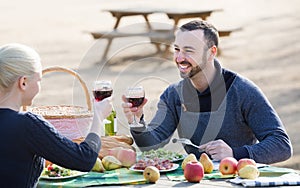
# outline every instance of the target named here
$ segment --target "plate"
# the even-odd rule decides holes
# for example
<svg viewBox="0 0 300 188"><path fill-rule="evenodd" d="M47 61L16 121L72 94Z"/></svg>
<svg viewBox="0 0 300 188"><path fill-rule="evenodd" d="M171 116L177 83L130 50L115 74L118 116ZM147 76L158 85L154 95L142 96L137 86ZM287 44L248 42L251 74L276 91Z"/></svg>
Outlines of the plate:
<svg viewBox="0 0 300 188"><path fill-rule="evenodd" d="M54 177L50 177L47 175L42 175L41 174L40 179L51 180L57 180L66 179L73 178L77 177L82 176L88 173L88 172L72 171L71 170L72 175L68 176Z"/></svg>
<svg viewBox="0 0 300 188"><path fill-rule="evenodd" d="M187 154L182 154L182 157L178 158L175 158L170 161L172 162L177 162L183 160L186 156L187 158Z"/></svg>
<svg viewBox="0 0 300 188"><path fill-rule="evenodd" d="M162 160L170 160L172 162L177 162L182 160L188 155L186 154L181 154L176 152L170 151L160 148L161 149L146 151L137 153L137 160L141 160L140 159L144 160L158 158Z"/></svg>
<svg viewBox="0 0 300 188"><path fill-rule="evenodd" d="M172 168L165 170L159 170L159 172L167 172L176 170L179 166L179 164L173 163L173 164ZM137 172L142 172L145 170L134 169L135 165L134 165L130 167L129 170Z"/></svg>

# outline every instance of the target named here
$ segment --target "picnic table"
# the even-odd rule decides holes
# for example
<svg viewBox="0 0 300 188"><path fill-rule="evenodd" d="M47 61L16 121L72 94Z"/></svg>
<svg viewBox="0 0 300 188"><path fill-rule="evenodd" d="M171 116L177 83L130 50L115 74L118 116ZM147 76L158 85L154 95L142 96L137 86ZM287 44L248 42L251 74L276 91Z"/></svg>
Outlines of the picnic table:
<svg viewBox="0 0 300 188"><path fill-rule="evenodd" d="M199 18L205 20L215 12L222 11L222 9L205 9L203 10L199 9L195 10L187 9L165 9L167 8L160 9L156 9L146 8L136 7L138 8L118 9L113 9L103 10L111 13L111 14L116 20L112 31L102 31L90 32L94 39L106 39L108 41L102 56L102 59L106 60L110 47L112 43L113 39L117 38L132 37L148 37L152 43L156 46L158 52L162 52L161 44L165 45L164 52L165 57L168 53L169 49L169 45L173 42L175 37L174 32L177 27L180 20L190 18ZM144 32L127 32L119 31L119 26L121 19L129 16L141 16L145 19L146 29L148 29ZM173 24L172 28L166 29L154 29L148 17L149 15L156 13L161 13L166 14L169 19L173 20ZM229 36L232 32L240 30L242 28L229 28L225 29L219 30L219 37L225 37Z"/></svg>
<svg viewBox="0 0 300 188"><path fill-rule="evenodd" d="M113 39L117 38L132 37L149 37L150 41L155 44L158 52L161 52L160 44L164 44L166 46L163 54L167 54L169 44L173 42L175 37L174 32L178 24L181 19L195 18L199 18L205 20L214 12L222 11L222 9L207 9L203 10L179 9L158 9L135 7L137 8L119 9L113 9L103 10L111 13L116 19L114 26L112 31L102 31L90 32L94 39L107 39L108 41L102 57L105 61L107 59L107 55L110 47L112 43ZM121 19L129 16L142 16L145 20L147 32L125 32L119 31L119 26ZM155 13L162 13L166 14L169 19L173 20L173 27L169 29L154 29L151 25L151 23L148 16ZM220 30L219 33L220 37L228 36L234 31L239 29L228 29L226 30Z"/></svg>
<svg viewBox="0 0 300 188"><path fill-rule="evenodd" d="M174 22L174 27L176 27L181 19L192 18L200 18L204 20L206 20L213 12L222 11L222 9L207 9L203 10L177 9L151 9L143 8L137 7L139 8L119 9L112 9L104 10L109 12L113 15L112 16L116 18L116 23L115 21L114 29L117 29L122 18L124 17L131 16L135 16L139 15L144 17L145 21L146 24L149 29L152 29L151 26L148 16L151 14L156 13L163 13L167 15L170 20L171 18Z"/></svg>

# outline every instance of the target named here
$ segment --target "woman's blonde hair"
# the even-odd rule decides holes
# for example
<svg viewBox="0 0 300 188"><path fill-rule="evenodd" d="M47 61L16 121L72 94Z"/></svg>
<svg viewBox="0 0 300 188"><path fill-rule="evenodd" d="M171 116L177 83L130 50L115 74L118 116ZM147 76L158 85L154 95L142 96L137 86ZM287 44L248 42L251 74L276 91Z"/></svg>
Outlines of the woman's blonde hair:
<svg viewBox="0 0 300 188"><path fill-rule="evenodd" d="M41 71L41 66L40 57L37 52L33 49L27 46L20 44L14 43L10 43L12 44L7 44L0 47L0 91L4 91L11 88L12 85L22 76L32 76L33 74Z"/></svg>

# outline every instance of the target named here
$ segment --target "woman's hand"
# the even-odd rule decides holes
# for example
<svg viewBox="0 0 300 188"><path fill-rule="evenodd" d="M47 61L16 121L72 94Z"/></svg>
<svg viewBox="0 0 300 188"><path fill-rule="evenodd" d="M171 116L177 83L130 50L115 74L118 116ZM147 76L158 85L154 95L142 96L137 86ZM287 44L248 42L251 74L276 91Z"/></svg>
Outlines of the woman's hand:
<svg viewBox="0 0 300 188"><path fill-rule="evenodd" d="M99 102L95 101L94 102L94 106L93 104L94 110L94 115L98 117L100 121L104 120L105 118L109 116L112 111L112 97L107 97L109 98L106 98Z"/></svg>
<svg viewBox="0 0 300 188"><path fill-rule="evenodd" d="M133 122L134 120L134 115L138 118L140 119L143 113L143 106L147 103L147 99L145 97L143 103L138 107L132 107L132 104L128 102L127 101L125 95L122 95L122 99L123 101L122 105L123 111L127 119L129 124Z"/></svg>

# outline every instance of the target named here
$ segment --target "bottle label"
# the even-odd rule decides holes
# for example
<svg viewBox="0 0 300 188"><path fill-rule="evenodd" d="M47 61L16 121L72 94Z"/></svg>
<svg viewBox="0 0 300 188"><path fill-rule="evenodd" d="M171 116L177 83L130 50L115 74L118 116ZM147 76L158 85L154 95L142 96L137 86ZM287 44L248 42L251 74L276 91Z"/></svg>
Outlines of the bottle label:
<svg viewBox="0 0 300 188"><path fill-rule="evenodd" d="M113 124L114 126L114 132L116 135L117 131L117 118L114 118Z"/></svg>

